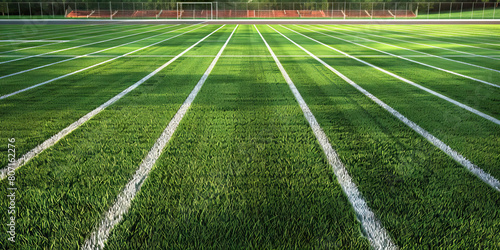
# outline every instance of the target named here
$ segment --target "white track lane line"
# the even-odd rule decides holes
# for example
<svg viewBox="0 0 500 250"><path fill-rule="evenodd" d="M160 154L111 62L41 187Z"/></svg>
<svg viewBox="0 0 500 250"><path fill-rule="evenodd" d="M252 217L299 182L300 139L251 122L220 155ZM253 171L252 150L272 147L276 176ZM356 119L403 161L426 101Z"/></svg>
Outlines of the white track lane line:
<svg viewBox="0 0 500 250"><path fill-rule="evenodd" d="M463 56L451 55L442 55L440 56L407 48L387 43L358 36L354 35L350 33L344 33L338 32L328 29L317 27L319 29L337 33L340 34L344 34L361 39L368 41L393 47L421 54L427 56L411 55L401 55L399 56L408 57L431 57L438 58L450 61L457 63L466 65L483 69L500 73L500 70L498 70L465 62L451 59L446 57L461 57ZM338 28L336 28L336 29L354 33L359 34L368 34L363 32L358 32L350 30ZM477 57L475 56L465 55L462 57ZM322 25L322 27L326 27L328 26Z"/></svg>
<svg viewBox="0 0 500 250"><path fill-rule="evenodd" d="M195 87L164 130L140 165L134 175L119 195L110 209L104 214L102 219L98 226L92 232L83 245L81 249L100 249L104 248L105 243L112 229L121 221L123 216L130 208L132 200L139 191L155 163L160 156L163 150L172 137L180 122L186 113L214 67L237 28L237 25L199 81ZM207 38L211 34L202 39Z"/></svg>
<svg viewBox="0 0 500 250"><path fill-rule="evenodd" d="M319 58L277 30L271 27L275 31L304 51L331 71L376 103L423 137L456 161L488 185L495 189L496 191L500 191L500 182L495 178L481 169L449 146L415 123L407 118L397 111L358 85L350 79Z"/></svg>
<svg viewBox="0 0 500 250"><path fill-rule="evenodd" d="M81 45L76 46L68 48L57 50L45 53L24 57L2 62L0 62L0 64L3 64L21 60L37 57L44 55L60 52L78 48L97 44L115 40L133 36L145 33L168 28L173 27L171 26L166 26L168 27L163 27L158 29L145 31L145 32L131 34L123 36L99 41Z"/></svg>
<svg viewBox="0 0 500 250"><path fill-rule="evenodd" d="M304 115L323 150L326 156L328 161L332 168L337 179L353 208L361 224L362 228L373 248L378 249L397 249L397 247L393 242L389 234L382 225L368 206L348 172L330 143L327 136L322 129L316 119L298 90L275 54L256 26L254 26L264 42L287 83L290 89L294 95Z"/></svg>
<svg viewBox="0 0 500 250"><path fill-rule="evenodd" d="M382 36L371 34L370 35L399 41L406 43L410 43L428 47L445 50L463 54L472 55L479 57L491 59L496 60L500 60L499 58L497 58L489 56L476 54L447 48L443 47L436 46L428 44L426 44L404 40L387 36ZM407 36L399 34L394 34L396 35L404 37L408 37L410 39L416 39L415 37ZM429 41L431 40L425 40L424 38L424 42ZM357 27L356 30L358 30Z"/></svg>
<svg viewBox="0 0 500 250"><path fill-rule="evenodd" d="M362 47L382 53L394 57L418 64L451 74L468 79L482 83L488 85L498 88L500 88L500 85L499 85L482 80L468 76L449 70L434 66L424 63L407 58L374 48L354 42L341 38L321 32L300 26L294 25L296 26L306 30L314 32L319 34L337 39L346 42ZM325 30L327 29L322 29Z"/></svg>
<svg viewBox="0 0 500 250"><path fill-rule="evenodd" d="M125 30L114 32L108 33L92 36L87 36L80 38L71 40L71 42L80 40L89 39L97 37L115 34L123 32L137 30L146 28L148 27L142 27L130 30ZM44 45L40 45L22 48L5 51L0 52L0 54L4 54L12 52L19 51L41 47L50 45L52 44L42 44ZM109 27L105 29L95 30L91 30L91 32L86 33L87 35L101 32L105 31L114 30L114 28L113 27ZM53 38L66 37L70 35L68 35L64 35L64 36L55 37Z"/></svg>
<svg viewBox="0 0 500 250"><path fill-rule="evenodd" d="M136 40L119 45L111 47L94 52L88 54L77 56L71 58L40 66L25 70L6 75L2 76L0 76L0 79L2 79L13 76L28 72L46 67L69 61L76 59L103 52L109 50L124 46L151 38L169 33L170 32L165 32L167 33L163 33ZM155 31L163 29L175 27L175 26L180 25L179 24L171 26L165 27L158 29L146 31L134 34L134 35L138 35ZM126 35L128 36L120 37L121 38L132 36L130 35ZM120 38L115 38L118 39Z"/></svg>
<svg viewBox="0 0 500 250"><path fill-rule="evenodd" d="M381 68L353 56L330 46L314 39L292 29L279 25L282 27L295 33L305 37L313 41L322 45L338 52L345 55L350 58L369 66L391 76L418 88L438 97L451 103L466 110L484 118L500 126L500 120L479 111L464 104L454 100L441 94L413 82Z"/></svg>
<svg viewBox="0 0 500 250"><path fill-rule="evenodd" d="M9 165L0 170L0 180L4 179L9 171L13 171L22 166L27 162L42 152L46 149L52 146L60 140L106 108L111 105L136 88L144 82L153 76L176 60L208 37L226 25L223 25L205 37L164 64L157 69L126 89L95 109L85 115L78 120L51 137L28 152L13 163L9 163ZM197 28L181 34L176 36L179 36L184 34L206 26L206 24Z"/></svg>
<svg viewBox="0 0 500 250"><path fill-rule="evenodd" d="M120 58L125 57L131 54L150 47L177 37L195 30L207 26L205 25L201 26L199 26L199 27L163 40L154 43L146 46L127 53L107 60L87 67L67 74L48 80L41 83L37 84L31 86L2 96L0 96L0 100L7 98L12 96L29 90L38 87L52 82L69 76L79 73L97 66L102 65ZM174 30L165 33L163 34L169 33L190 27L192 27L193 26L189 26Z"/></svg>

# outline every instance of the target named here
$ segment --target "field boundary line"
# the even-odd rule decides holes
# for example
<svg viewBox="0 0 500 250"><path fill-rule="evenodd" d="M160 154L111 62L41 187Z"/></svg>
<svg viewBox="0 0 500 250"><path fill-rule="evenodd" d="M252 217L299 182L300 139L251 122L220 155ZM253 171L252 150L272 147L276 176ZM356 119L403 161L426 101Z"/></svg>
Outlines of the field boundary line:
<svg viewBox="0 0 500 250"><path fill-rule="evenodd" d="M111 105L136 88L144 82L156 74L161 70L169 65L187 52L187 49L171 59L166 63L134 84L130 86L106 102L85 115L78 120L51 137L28 152L14 162L5 167L0 170L0 180L4 179L7 175L7 171L13 171L22 166L27 162L42 152L46 149L52 146L60 140L96 115L106 108ZM200 41L188 48L188 50L200 43ZM224 25L213 32L210 35L222 28ZM198 27L200 28L206 26L206 25ZM179 34L179 36L183 34Z"/></svg>
<svg viewBox="0 0 500 250"><path fill-rule="evenodd" d="M29 90L38 87L52 82L84 71L93 68L97 66L102 65L120 58L125 57L128 55L155 45L169 40L190 32L195 30L207 26L205 25L201 26L199 26L199 27L177 35L168 38L143 47L127 53L107 60L87 67L67 74L48 80L17 91L1 96L0 95L0 100L7 98L12 96ZM192 24L191 26L187 26L182 28L163 33L164 34L170 33L176 31L190 27L194 26Z"/></svg>
<svg viewBox="0 0 500 250"><path fill-rule="evenodd" d="M479 82L493 87L500 88L500 85L499 85L486 81L472 77L461 74L453 71L444 69L436 66L431 65L421 62L417 61L397 55L384 51L351 41L331 35L318 31L303 27L304 26L296 26L325 36L331 37L345 42L346 42L362 47L382 53L386 54L390 56L405 60L414 63L441 71L461 77L471 80ZM320 29L325 30L327 29L324 29L320 28ZM333 31L333 32L338 33L340 32L337 32Z"/></svg>
<svg viewBox="0 0 500 250"><path fill-rule="evenodd" d="M124 46L141 41L169 33L168 31L167 33L163 33L136 40L111 47L90 53L83 55L76 56L72 58L66 59L52 63L35 67L30 69L24 70L6 75L2 76L0 76L0 79L2 79L13 76L28 72L46 67L69 61L74 60L80 58L87 57L91 55L103 52L109 50ZM177 24L178 25L169 26L161 28L148 31L146 31L134 34L134 35L138 35L142 34L156 31L174 27L179 25ZM132 35L127 35L126 37Z"/></svg>
<svg viewBox="0 0 500 250"><path fill-rule="evenodd" d="M349 54L332 47L319 41L301 33L289 28L279 25L282 27L295 33L305 37L313 41L326 47L336 51L347 56L352 59L369 66L382 72L393 77L411 85L442 99L447 101L455 105L475 114L488 120L500 126L500 120L493 117L475 109L457 101L450 98L418 84L405 78L399 76L393 73L372 64L358 58Z"/></svg>
<svg viewBox="0 0 500 250"><path fill-rule="evenodd" d="M393 242L389 234L382 225L368 206L344 165L330 143L327 136L322 129L305 101L275 54L256 26L254 26L268 49L290 89L297 101L316 138L322 149L337 179L355 212L361 224L363 231L374 249L397 249L397 247Z"/></svg>
<svg viewBox="0 0 500 250"><path fill-rule="evenodd" d="M451 59L446 57L442 55L440 56L424 52L411 49L391 44L379 41L350 34L351 33L342 33L332 30L324 28L320 28L320 29L341 34L346 34L350 36L377 43L389 46L422 54L427 56L430 57L438 58L466 65L475 67L500 73L500 70L493 69L478 65L460 61ZM368 33L354 31L345 29L337 28L336 29L357 33L366 34ZM421 57L423 56L400 55L398 56L409 57ZM476 56L461 56L453 55L453 57L478 57ZM450 57L450 54L446 56Z"/></svg>
<svg viewBox="0 0 500 250"><path fill-rule="evenodd" d="M411 120L407 118L396 110L382 101L347 77L319 58L277 30L271 27L275 31L304 51L317 61L348 83L388 112L401 121L417 133L424 137L428 141L453 159L485 183L497 191L500 191L500 182L495 178L471 162L459 153L443 142Z"/></svg>
<svg viewBox="0 0 500 250"><path fill-rule="evenodd" d="M496 60L500 60L500 58L497 58L489 56L481 55L463 51L460 51L443 47L436 46L434 45L417 42L410 41L397 38L389 37L390 36L385 37L380 35L376 35L368 33L365 33L374 36L385 38L402 42L406 43L410 43L428 47L445 50L463 54L471 55L479 57L491 59ZM416 38L409 36L405 36L410 39L414 39ZM396 34L397 35L405 37L404 35ZM424 42L426 41L430 41L428 40L424 40ZM359 31L355 31L353 32L357 32Z"/></svg>
<svg viewBox="0 0 500 250"><path fill-rule="evenodd" d="M140 165L131 179L119 195L110 209L104 214L99 226L94 229L83 245L81 249L100 249L104 248L105 243L112 229L121 221L124 214L127 213L131 206L131 203L136 194L138 193L152 168L162 153L163 150L172 137L178 126L207 79L237 28L238 24L232 32L212 62L194 88L164 130ZM218 29L201 40L200 42L218 30ZM222 25L219 29L223 27Z"/></svg>
<svg viewBox="0 0 500 250"><path fill-rule="evenodd" d="M115 32L102 34L88 37L84 37L76 39L73 39L67 42L79 41L80 40L89 39L101 36L110 35L128 31L132 31L130 30L120 30L122 31L117 31ZM19 51L36 48L50 45L54 45L52 44L42 44L44 45L40 45L22 48L5 51L0 52L0 54L4 54L12 52ZM95 31L96 30L86 33L88 34L92 34L102 32L106 32L115 28L111 27L107 27L109 28L102 29ZM131 30L136 30L140 29L147 28L146 26L134 29ZM64 36L53 37L56 38L69 36L67 35L62 35Z"/></svg>
<svg viewBox="0 0 500 250"><path fill-rule="evenodd" d="M0 64L3 64L21 60L37 57L43 55L51 54L69 50L88 46L92 45L111 41L128 37L142 34L168 28L172 27L174 26L166 26L168 27L164 27L156 29L146 31L138 33L131 34L119 37L112 38L110 39L93 42L86 44L76 46L68 48L53 51L36 55L33 55L21 58L11 60L2 62L0 62ZM149 28L151 27L147 27L145 28ZM144 28L139 28L142 29Z"/></svg>

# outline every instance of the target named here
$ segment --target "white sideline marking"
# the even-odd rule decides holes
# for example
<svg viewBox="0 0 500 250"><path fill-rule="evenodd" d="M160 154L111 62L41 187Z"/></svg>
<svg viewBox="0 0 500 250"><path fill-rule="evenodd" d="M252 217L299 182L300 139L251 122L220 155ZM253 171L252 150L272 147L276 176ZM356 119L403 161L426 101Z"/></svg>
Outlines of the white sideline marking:
<svg viewBox="0 0 500 250"><path fill-rule="evenodd" d="M127 53L107 60L87 67L67 74L51 79L41 83L37 84L31 86L2 96L0 96L0 100L7 98L12 96L26 91L46 84L55 81L84 71L95 67L115 60L136 52L147 48L166 41L177 37L195 30L205 26L207 25L204 25L199 27L180 34L174 36L154 43ZM182 28L168 32L164 33L164 34L183 29L192 26L188 26L183 28Z"/></svg>
<svg viewBox="0 0 500 250"><path fill-rule="evenodd" d="M53 51L36 55L29 56L25 57L2 62L0 62L0 64L3 64L12 62L26 59L54 53L60 52L77 48L84 47L92 45L106 42L110 41L124 38L141 34L167 28L171 27L173 26L166 26L168 27L158 28L160 29L151 30L139 33L136 33L119 37L111 38L112 39L103 40L86 44L76 46L68 48Z"/></svg>
<svg viewBox="0 0 500 250"><path fill-rule="evenodd" d="M126 89L95 109L85 115L78 120L62 130L31 150L16 161L12 163L0 170L0 181L6 177L8 171L13 171L20 167L46 149L52 146L64 137L76 129L91 118L96 115L109 106L117 101L147 80L156 74L161 70L176 60L207 37L220 29L226 25L223 25L213 32L207 36L179 54L157 69ZM177 35L178 36L187 33L187 32ZM200 28L206 26L206 25L199 27ZM192 31L196 29L190 30Z"/></svg>
<svg viewBox="0 0 500 250"><path fill-rule="evenodd" d="M282 65L256 26L254 26L264 42L285 79L290 89L293 93L309 124L324 152L336 176L339 183L356 213L357 217L360 221L366 235L372 246L376 249L397 249L397 247L392 241L389 234L378 220L375 215L368 206L363 198L356 185L351 178L343 163L341 161L337 153L332 147L327 136L321 128L305 101Z"/></svg>
<svg viewBox="0 0 500 250"><path fill-rule="evenodd" d="M387 36L386 37L372 34L369 35L385 38L400 41L406 43L410 43L428 47L450 51L463 54L472 55L479 57L487 58L495 60L500 60L499 58L471 53L467 52L461 51L456 50L443 47L440 47L428 44L419 43L400 39ZM407 36L405 36L411 39L415 39L415 37ZM401 36L406 37L403 35L398 35ZM430 40L425 40L424 38L424 41L428 41Z"/></svg>
<svg viewBox="0 0 500 250"><path fill-rule="evenodd" d="M394 116L430 142L463 166L468 170L497 191L500 191L500 182L495 178L468 160L463 156L440 140L418 125L404 116L400 113L361 87L344 75L316 56L278 31L271 27L274 30L308 54L351 85L355 88Z"/></svg>
<svg viewBox="0 0 500 250"><path fill-rule="evenodd" d="M76 39L70 40L72 41L76 41L80 40L93 38L101 36L110 35L123 32L126 31L131 31L146 28L148 27L141 27L139 28L138 28L130 30L124 30L116 32L108 33L103 34L94 36L88 36ZM40 45L22 48L6 51L0 52L0 54L4 54L12 52L30 49L46 46L50 45L54 45L52 44L44 44ZM110 28L97 30L94 30L85 34L91 34L106 31L112 30L115 28L111 27ZM52 38L66 37L70 35L67 34L66 35L55 37Z"/></svg>
<svg viewBox="0 0 500 250"><path fill-rule="evenodd" d="M109 50L124 46L144 40L166 34L173 32L172 31L164 33L160 34L159 34L136 40L119 45L111 47L94 52L83 55L76 56L73 58L67 59L44 65L25 70L6 75L2 76L0 76L0 79L2 79L13 76L28 72L46 67L65 62L95 54ZM134 35L138 35L155 31L163 29L171 28L180 25L178 24L176 25L170 26L157 29L133 34ZM128 35L117 38L111 39L112 40L113 40L126 37L133 35Z"/></svg>
<svg viewBox="0 0 500 250"><path fill-rule="evenodd" d="M356 55L356 57L361 58L393 58L393 56L385 55ZM176 55L146 55L130 55L126 57L149 57L153 58L168 57L173 57ZM40 58L55 58L62 57L60 58L77 57L82 55L67 55L48 55L40 56ZM222 55L222 57L272 57L269 55ZM107 57L112 57L119 56L119 54L107 54L103 55L87 55L86 57L90 58ZM437 57L431 54L429 56L425 55L399 55L405 57L426 58ZM439 57L451 57L470 58L476 57L478 56L462 55L442 55ZM344 55L333 55L316 55L319 57L342 58L348 57ZM277 57L310 57L307 55L277 55ZM215 55L186 55L183 57L215 57ZM26 55L0 55L0 58L21 57ZM492 69L476 65L473 65L479 68L483 68L488 70L497 71L497 70ZM460 61L455 61L468 65L470 64ZM415 51L415 52L424 53L426 52ZM391 46L398 47L398 46L387 44ZM500 73L500 69L498 72ZM448 59L447 58L442 59Z"/></svg>
<svg viewBox="0 0 500 250"><path fill-rule="evenodd" d="M401 47L396 45L390 44L375 40L353 35L349 33L348 35L368 41L374 42L379 44L383 44L389 46L422 54L427 56L416 55L410 56L412 55L402 55L400 56L407 57L433 57L442 59L462 64L475 67L500 73L500 70L497 70L465 62L451 59L445 57L478 57L475 55L473 56L469 55L465 56L459 55L442 55L440 56L427 53L407 48ZM371 35L367 33L354 31L345 29L337 28L336 29L362 34ZM331 32L340 33L329 29L320 28L318 29L326 30Z"/></svg>
<svg viewBox="0 0 500 250"><path fill-rule="evenodd" d="M82 249L102 249L112 229L121 221L123 216L130 208L132 200L139 191L152 168L157 160L160 156L164 148L170 140L183 117L186 113L214 67L237 28L238 24L231 34L201 78L195 87L164 130L140 165L132 178L118 196L114 204L104 215L98 227L93 230L91 234L82 247ZM215 32L214 32L202 39L200 42Z"/></svg>
<svg viewBox="0 0 500 250"><path fill-rule="evenodd" d="M436 96L464 109L475 114L484 118L500 126L500 120L488 115L468 106L427 88L413 82L381 68L353 56L330 46L323 43L296 31L280 25L282 27L293 32L305 37L322 45L336 51L349 57L350 58L369 66L391 76L407 83L418 88Z"/></svg>
<svg viewBox="0 0 500 250"><path fill-rule="evenodd" d="M386 54L390 56L405 60L428 67L435 69L458 76L465 78L495 87L500 88L500 85L499 85L482 80L472 77L468 76L449 70L434 66L424 63L407 58L387 52L367 46L341 38L321 32L310 29L300 26L298 27L314 32L346 42L362 47L366 48L382 53Z"/></svg>
<svg viewBox="0 0 500 250"><path fill-rule="evenodd" d="M0 40L0 42L11 42L22 43L39 42L53 42L57 43L62 42L67 42L70 40Z"/></svg>

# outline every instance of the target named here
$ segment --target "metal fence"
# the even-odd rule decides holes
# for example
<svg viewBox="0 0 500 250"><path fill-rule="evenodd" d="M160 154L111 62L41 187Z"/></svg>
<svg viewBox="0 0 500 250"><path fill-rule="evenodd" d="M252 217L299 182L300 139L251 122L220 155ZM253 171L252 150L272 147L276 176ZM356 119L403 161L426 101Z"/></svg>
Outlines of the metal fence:
<svg viewBox="0 0 500 250"><path fill-rule="evenodd" d="M125 18L141 18L200 19L249 18L323 18L327 19L368 18L391 18L396 19L400 18L439 19L500 19L500 13L496 13L499 3L487 2L428 2L424 3L412 2L397 2L393 3L373 2L288 2L284 3L278 2L260 3L228 2L224 3L212 2L212 4L182 4L181 10L175 2L97 2L93 3L85 2L1 2L0 7L0 18Z"/></svg>

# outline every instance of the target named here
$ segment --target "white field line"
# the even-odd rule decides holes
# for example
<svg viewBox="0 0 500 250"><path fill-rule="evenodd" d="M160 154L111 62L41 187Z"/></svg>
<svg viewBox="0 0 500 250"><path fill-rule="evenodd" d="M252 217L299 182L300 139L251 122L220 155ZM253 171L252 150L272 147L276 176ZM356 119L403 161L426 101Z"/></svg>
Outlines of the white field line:
<svg viewBox="0 0 500 250"><path fill-rule="evenodd" d="M418 31L423 32L426 34L432 34L430 35L436 34L437 31L440 34L444 34L444 36L437 37L433 36L430 37L457 40L456 35L459 34L460 36L460 40L463 41L467 38L469 42L483 44L495 46L500 46L500 44L496 44L487 42L483 39L478 38L474 36L465 36L462 34L472 34L464 31L461 31L457 33L451 33L447 31L441 30L438 31L434 30L424 29L420 28L416 28L416 30L412 25L412 30L406 29L399 29L395 31L399 31L405 32L414 31ZM419 35L421 34L423 33L419 33ZM498 49L494 49L492 50L496 50ZM476 35L478 34L473 34ZM486 40L489 41L491 40Z"/></svg>
<svg viewBox="0 0 500 250"><path fill-rule="evenodd" d="M405 35L394 32L394 35L402 37L406 37L412 40L416 40L417 39L421 41L422 42L432 42L445 43L455 45L477 48L487 50L498 51L499 50L495 50L486 48L477 47L468 45L459 44L443 41L433 40L429 39L419 38L412 36ZM461 51L433 45L427 44L422 44L414 42L410 42L413 43L418 44L435 48L451 51L459 53L474 55L495 60L500 60L500 59L489 56L471 53L469 52ZM425 36L427 35L420 34L418 35ZM386 37L392 39L394 38L388 37ZM407 42L409 41L403 40L401 40Z"/></svg>
<svg viewBox="0 0 500 250"><path fill-rule="evenodd" d="M305 37L322 45L336 51L349 57L350 58L369 66L391 76L418 88L438 97L466 110L484 118L500 126L500 120L497 119L479 111L464 104L454 100L441 94L434 91L395 74L360 59L353 56L330 46L323 43L296 31L280 25L282 27L295 33Z"/></svg>
<svg viewBox="0 0 500 250"><path fill-rule="evenodd" d="M66 77L69 76L76 74L103 64L107 63L126 56L136 52L150 47L155 45L166 41L177 37L195 30L205 26L207 25L204 25L199 27L163 40L154 43L146 46L127 53L107 60L87 67L67 74L48 80L41 83L37 84L31 86L2 96L0 96L0 100L7 98L12 96L26 91L46 84ZM184 29L192 26L188 26L179 29L164 33L164 34L173 32L179 30Z"/></svg>
<svg viewBox="0 0 500 250"><path fill-rule="evenodd" d="M158 29L145 31L145 32L131 34L123 36L94 42L76 46L68 48L62 49L57 50L49 52L36 55L29 56L21 58L11 60L2 62L0 62L0 64L3 64L12 62L26 59L40 56L69 50L92 45L106 42L124 38L141 34L151 32L162 29L164 29L172 27L173 26L166 26L168 27L163 27Z"/></svg>
<svg viewBox="0 0 500 250"><path fill-rule="evenodd" d="M500 50L494 49L479 47L471 45L456 43L441 40L437 40L429 39L425 38L415 37L413 33L409 33L406 31L405 30L401 31L394 30L390 30L390 32L391 32L395 35L406 37L409 37L413 39L418 39L426 41L430 41L435 42L444 43L462 46L472 48L485 50L496 51L498 52ZM422 36L429 37L436 39L438 39L441 37L437 37L423 34L424 33L419 33L418 36ZM404 35L399 33L412 34L410 35Z"/></svg>
<svg viewBox="0 0 500 250"><path fill-rule="evenodd" d="M146 26L144 27L140 27L135 29L125 30L97 35L93 36L85 36L81 38L71 40L72 42L75 41L90 39L102 36L106 36L124 32L128 32L137 30L141 29L150 28ZM25 50L30 49L37 48L45 46L52 45L53 44L42 44L44 45L40 45L22 48L6 51L0 52L0 54L4 54L12 52ZM113 26L108 29L99 30L95 31L95 30L86 34L86 35L107 31L110 29L114 30ZM63 36L58 36L61 37L66 37L69 35L65 35ZM57 37L52 37L55 38L59 38Z"/></svg>
<svg viewBox="0 0 500 250"><path fill-rule="evenodd" d="M426 44L404 40L387 36L375 35L376 34L366 33L365 34L378 37L385 38L398 41L405 43L409 43L418 45L423 46L439 49L464 54L491 59L496 60L500 60L499 58L497 58L490 56L480 55L467 52L461 51L456 50L443 47L433 46L435 45ZM356 31L352 30L355 32L359 32L359 29L356 29ZM411 39L416 39L413 37L408 37ZM402 36L404 35L399 35Z"/></svg>
<svg viewBox="0 0 500 250"><path fill-rule="evenodd" d="M62 55L45 55L39 57L41 58L68 58L82 56L80 55L75 55L66 54ZM393 56L385 55L356 55L356 57L361 58L393 58ZM149 57L154 58L169 57L173 57L176 55L130 55L126 57ZM429 55L403 55L405 54L399 56L411 58L435 58L436 56L431 54ZM267 55L222 55L222 57L271 57L273 56ZM119 54L107 54L103 55L87 55L86 58L112 57L119 56ZM471 58L478 56L462 55L441 55L440 57L450 57ZM347 56L343 55L333 55L316 55L319 57L344 58ZM310 57L307 55L277 55L277 57ZM215 57L215 55L186 55L183 57ZM0 58L22 57L26 55L0 55ZM496 71L496 70L475 65L479 68L483 68L487 70ZM468 65L468 63L457 61L456 62ZM390 46L399 47L398 46L386 44ZM422 53L426 53L417 51L415 52ZM442 59L448 59L444 58Z"/></svg>
<svg viewBox="0 0 500 250"><path fill-rule="evenodd" d="M38 30L35 31L38 32L50 32L48 33L55 32L59 32L61 28L61 27L56 28L54 29L37 29L38 27L35 27L38 25L33 25L35 26L29 26L30 32L34 28ZM5 36L17 34L21 34L27 32L23 30L19 31L20 30L13 30L15 31L10 31L2 32L0 35ZM64 27L64 30L62 31L74 31L75 28L79 28L86 27L86 25L78 25L78 27ZM91 24L87 26L99 26L104 25L106 24Z"/></svg>
<svg viewBox="0 0 500 250"><path fill-rule="evenodd" d="M346 42L362 47L382 53L386 54L390 56L405 60L414 63L441 71L461 77L475 81L495 87L500 88L500 85L499 85L482 80L472 77L468 76L449 70L434 66L424 63L407 58L374 48L354 42L341 38L321 32L310 29L300 26L298 26L306 30L318 33L319 34L337 39ZM322 29L325 30L327 29Z"/></svg>
<svg viewBox="0 0 500 250"><path fill-rule="evenodd" d="M136 88L140 85L176 60L191 49L197 45L202 41L226 25L223 25L216 30L205 37L164 64L157 69L140 80L126 89L95 109L85 115L78 120L51 137L28 152L21 157L13 163L11 163L7 166L0 170L0 180L4 179L9 171L13 171L22 166L27 162L42 152L46 149L52 146L60 140L99 113L106 108L111 105ZM188 31L188 32L193 31L202 27L206 26L206 24L195 29ZM187 32L180 34L176 36L179 36L185 34Z"/></svg>
<svg viewBox="0 0 500 250"><path fill-rule="evenodd" d="M171 32L166 32L168 33L163 33L136 40L119 45L111 47L94 52L88 54L77 56L71 58L40 66L25 70L17 72L2 76L0 76L0 79L2 79L13 76L28 72L46 67L65 62L73 60L95 54L103 52L109 50L124 46L141 41L169 33ZM180 24L176 25L170 26L152 30L142 32L113 39L117 39L135 35L139 35L145 33L153 32L162 29L171 28L176 26Z"/></svg>
<svg viewBox="0 0 500 250"><path fill-rule="evenodd" d="M500 70L497 70L465 62L451 59L446 57L478 57L475 55L473 56L469 55L465 56L459 55L442 55L440 56L427 53L407 48L406 48L391 44L358 36L353 35L349 33L342 33L327 29L317 27L320 29L341 34L347 34L350 36L380 44L382 44L393 47L422 54L423 55L401 55L399 56L408 57L423 57L421 58L431 57L438 58L470 66L475 67L500 73ZM366 34L368 33L354 31L345 29L337 28L335 29L337 29L355 33L360 34Z"/></svg>
<svg viewBox="0 0 500 250"><path fill-rule="evenodd" d="M362 195L353 181L344 165L341 161L337 153L332 147L327 136L322 129L316 119L298 90L275 54L256 26L254 25L269 51L281 72L290 89L294 95L304 115L323 150L331 167L337 179L353 208L370 243L376 249L397 249L397 247L393 242L389 234L382 225L368 206Z"/></svg>
<svg viewBox="0 0 500 250"><path fill-rule="evenodd" d="M500 182L495 178L481 169L449 146L415 123L407 118L397 111L358 85L350 79L319 58L275 29L271 27L274 30L301 49L338 76L376 103L423 137L467 169L473 174L497 191L500 191Z"/></svg>
<svg viewBox="0 0 500 250"><path fill-rule="evenodd" d="M0 40L0 42L22 43L39 42L66 42L70 40Z"/></svg>
<svg viewBox="0 0 500 250"><path fill-rule="evenodd" d="M93 230L89 237L84 243L81 249L103 249L106 241L112 229L122 220L123 216L130 208L132 200L141 188L149 173L165 147L172 137L179 124L186 113L214 67L237 28L237 25L214 59L190 94L164 130L138 168L130 181L126 185L110 209L104 214L102 219L98 226ZM207 35L203 40L208 37Z"/></svg>

